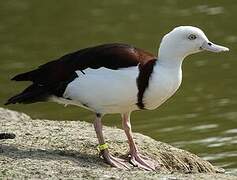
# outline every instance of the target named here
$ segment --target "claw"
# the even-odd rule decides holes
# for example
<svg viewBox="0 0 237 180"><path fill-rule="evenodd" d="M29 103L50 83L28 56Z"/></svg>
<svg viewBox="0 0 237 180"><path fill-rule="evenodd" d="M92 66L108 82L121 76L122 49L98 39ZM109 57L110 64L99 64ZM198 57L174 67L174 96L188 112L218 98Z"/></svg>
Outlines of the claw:
<svg viewBox="0 0 237 180"><path fill-rule="evenodd" d="M154 171L159 167L158 163L155 162L148 158L137 153L131 153L130 156L130 162L133 166L149 171Z"/></svg>
<svg viewBox="0 0 237 180"><path fill-rule="evenodd" d="M103 158L107 164L112 165L110 166L115 167L121 169L130 169L130 167L126 164L126 160L115 157L112 156L107 149L102 151L101 152L101 156L102 154Z"/></svg>

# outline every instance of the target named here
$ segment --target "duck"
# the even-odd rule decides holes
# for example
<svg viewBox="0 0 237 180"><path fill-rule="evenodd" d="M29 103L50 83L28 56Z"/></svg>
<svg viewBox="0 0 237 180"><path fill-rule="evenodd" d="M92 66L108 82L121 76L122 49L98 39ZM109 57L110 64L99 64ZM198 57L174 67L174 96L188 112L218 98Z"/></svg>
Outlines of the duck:
<svg viewBox="0 0 237 180"><path fill-rule="evenodd" d="M20 93L8 99L5 105L18 103L27 104L39 102L51 101L66 105L73 105L85 108L91 111L95 114L94 127L98 141L98 147L99 153L106 163L114 167L125 169L130 168L131 165L146 170L154 170L159 169L159 163L153 161L152 159L141 154L133 138L130 120L131 112L139 110L152 110L157 108L161 105L175 93L180 86L182 79L182 61L189 55L203 51L218 52L230 51L227 47L215 44L209 40L201 29L193 26L178 26L163 36L157 55L128 44L116 43L104 44L86 48L65 55L57 59L42 65L37 68L27 72L16 75L12 80L19 81L30 81L33 83ZM115 157L109 152L109 146L105 141L102 128L102 117L107 114L121 114L122 126L128 140L129 151L126 159Z"/></svg>

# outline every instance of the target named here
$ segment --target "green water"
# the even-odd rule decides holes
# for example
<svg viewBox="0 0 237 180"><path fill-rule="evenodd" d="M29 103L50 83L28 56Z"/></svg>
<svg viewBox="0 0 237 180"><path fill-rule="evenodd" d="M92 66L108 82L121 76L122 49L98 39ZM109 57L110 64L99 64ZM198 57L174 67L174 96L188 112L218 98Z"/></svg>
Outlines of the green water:
<svg viewBox="0 0 237 180"><path fill-rule="evenodd" d="M211 41L225 45L230 48L230 52L221 54L201 53L188 57L183 64L183 82L181 88L171 99L158 109L153 111L147 111L132 113L132 124L133 130L147 135L159 140L190 151L210 161L215 165L226 168L229 172L237 172L237 73L237 31L236 14L237 4L236 0L204 0L194 0L190 1L184 0L152 0L148 1L128 0L99 0L83 1L79 0L63 1L52 0L48 1L26 0L9 0L1 2L0 7L0 101L2 108L5 100L10 96L18 92L29 83L21 83L11 82L10 78L15 74L29 70L41 64L75 50L93 45L111 42L122 42L132 44L156 53L161 37L175 26L182 25L192 25L200 27L205 31ZM8 108L25 112L35 118L62 119L93 121L93 114L77 107L64 108L60 105L52 103L41 103L29 105L13 105ZM104 124L119 127L121 122L119 115L105 117Z"/></svg>

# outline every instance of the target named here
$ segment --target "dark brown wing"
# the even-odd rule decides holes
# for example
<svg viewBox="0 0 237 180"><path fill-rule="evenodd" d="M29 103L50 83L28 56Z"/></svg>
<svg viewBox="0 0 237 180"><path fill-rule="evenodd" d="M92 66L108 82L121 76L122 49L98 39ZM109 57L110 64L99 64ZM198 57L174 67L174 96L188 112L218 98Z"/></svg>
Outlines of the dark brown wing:
<svg viewBox="0 0 237 180"><path fill-rule="evenodd" d="M10 98L6 104L15 103L30 103L40 101L53 94L58 96L62 96L67 85L70 82L78 76L75 71L79 70L83 72L84 69L91 68L95 69L103 67L116 70L117 69L135 66L139 64L142 66L146 64L150 61L155 59L155 56L150 53L144 51L126 44L105 44L80 50L76 52L68 54L56 60L52 61L40 66L36 69L32 71L20 74L12 78L12 80L21 81L31 81L34 83L28 87L21 93L17 95Z"/></svg>
<svg viewBox="0 0 237 180"><path fill-rule="evenodd" d="M78 51L70 54L65 55L57 60L42 65L37 69L26 73L20 74L11 79L18 81L31 81L35 83L48 84L58 82L71 80L71 78L75 75L75 71L80 70L82 71L87 68L91 68L96 69L101 67L105 67L111 69L117 69L135 66L140 63L140 64L144 64L150 60L154 59L156 57L150 53L144 51L140 49L124 44L107 44L84 49Z"/></svg>

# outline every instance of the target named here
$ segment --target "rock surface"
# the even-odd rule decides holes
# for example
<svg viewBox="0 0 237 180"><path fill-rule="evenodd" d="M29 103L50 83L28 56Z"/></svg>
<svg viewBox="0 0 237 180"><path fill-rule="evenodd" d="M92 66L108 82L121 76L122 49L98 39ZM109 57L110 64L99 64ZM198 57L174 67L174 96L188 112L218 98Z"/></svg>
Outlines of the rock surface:
<svg viewBox="0 0 237 180"><path fill-rule="evenodd" d="M86 122L74 121L65 121L33 120L25 114L1 108L0 109L0 132L8 132L16 134L16 138L12 139L0 140L0 179L20 179L31 178L35 179L82 178L93 178L138 179L157 179L161 178L168 179L236 179L236 177L217 172L222 172L224 171L213 166L208 162L200 158L195 155L183 150L175 148L167 144L153 140L149 137L136 133L134 135L136 141L142 153L157 161L161 164L160 170L156 172L148 172L131 166L131 170L121 170L107 166L99 156L96 149L97 139L92 125ZM126 142L126 138L122 130L116 128L104 127L104 133L113 155L120 156L126 154L128 146Z"/></svg>

